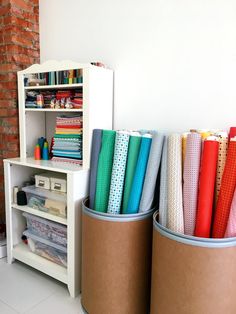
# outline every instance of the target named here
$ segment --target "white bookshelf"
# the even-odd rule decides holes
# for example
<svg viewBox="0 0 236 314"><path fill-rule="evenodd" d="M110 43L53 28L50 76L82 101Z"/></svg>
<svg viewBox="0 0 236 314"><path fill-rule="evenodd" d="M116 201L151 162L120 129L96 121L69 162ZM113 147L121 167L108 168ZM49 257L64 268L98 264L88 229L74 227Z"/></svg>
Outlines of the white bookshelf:
<svg viewBox="0 0 236 314"><path fill-rule="evenodd" d="M18 72L18 81L20 148L20 157L4 160L5 193L7 235L7 245L8 263L12 263L16 259L61 281L67 285L71 296L75 297L80 291L81 247L81 206L83 198L88 195L88 184L91 140L93 128L112 129L113 99L113 71L88 64L83 64L66 61L59 62L49 61L41 65L36 64L23 71ZM19 206L13 202L13 186L20 186L33 175L45 172L46 171L66 174L67 186L67 217L65 218L39 211L28 206ZM34 148L38 138L42 136L46 137L49 143L54 134L56 118L60 114L72 116L82 112L83 118L83 166L79 165L48 160L34 160L33 156ZM26 227L26 220L23 211L67 226L67 269L31 252L27 246L21 241L22 234ZM27 90L75 89L79 87L83 89L83 109L39 109L25 108L25 94ZM83 74L83 83L37 86L24 86L24 74L69 70L70 69L81 69Z"/></svg>

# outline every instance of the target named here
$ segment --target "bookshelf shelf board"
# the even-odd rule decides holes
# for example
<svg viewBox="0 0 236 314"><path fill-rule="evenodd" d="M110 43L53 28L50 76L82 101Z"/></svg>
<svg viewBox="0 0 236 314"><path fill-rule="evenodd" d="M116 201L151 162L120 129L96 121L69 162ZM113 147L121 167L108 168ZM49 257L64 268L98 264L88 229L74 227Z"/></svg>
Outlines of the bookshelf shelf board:
<svg viewBox="0 0 236 314"><path fill-rule="evenodd" d="M25 111L28 112L83 112L83 109L53 109L47 108L49 109L45 108L25 108Z"/></svg>

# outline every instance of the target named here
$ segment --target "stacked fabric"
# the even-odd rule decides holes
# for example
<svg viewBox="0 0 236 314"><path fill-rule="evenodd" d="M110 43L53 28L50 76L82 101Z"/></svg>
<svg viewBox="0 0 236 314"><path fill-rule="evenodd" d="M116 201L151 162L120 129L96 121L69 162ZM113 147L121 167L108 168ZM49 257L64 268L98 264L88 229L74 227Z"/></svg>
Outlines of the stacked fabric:
<svg viewBox="0 0 236 314"><path fill-rule="evenodd" d="M106 212L112 214L133 214L146 211L152 209L156 185L158 171L161 157L163 140L164 136L154 131L137 132L129 131L94 130L93 135L90 170L90 184L89 188L90 204L90 208L100 212Z"/></svg>
<svg viewBox="0 0 236 314"><path fill-rule="evenodd" d="M83 130L82 125L82 116L81 115L72 117L66 116L61 116L56 118L56 125L55 134L53 139L52 152L53 156L52 160L56 161L60 161L69 162L69 161L81 164L82 160L82 134Z"/></svg>
<svg viewBox="0 0 236 314"><path fill-rule="evenodd" d="M231 128L229 135L225 132L220 131L193 130L187 133L182 134L172 134L168 136L164 146L162 158L159 209L159 223L173 231L188 235L207 238L211 237L215 238L232 237L236 237L236 136L236 128Z"/></svg>

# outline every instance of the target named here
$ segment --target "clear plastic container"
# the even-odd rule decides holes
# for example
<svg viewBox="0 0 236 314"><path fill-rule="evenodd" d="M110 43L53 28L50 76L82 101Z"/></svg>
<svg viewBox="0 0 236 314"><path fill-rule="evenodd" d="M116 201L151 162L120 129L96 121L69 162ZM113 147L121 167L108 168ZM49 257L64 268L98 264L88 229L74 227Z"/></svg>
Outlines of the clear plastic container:
<svg viewBox="0 0 236 314"><path fill-rule="evenodd" d="M27 199L27 203L29 207L45 212L51 213L51 214L63 217L67 217L66 206L67 201L66 198L66 193L51 191L36 187L33 185L31 186L27 186L22 188L22 190L26 193Z"/></svg>
<svg viewBox="0 0 236 314"><path fill-rule="evenodd" d="M22 233L27 237L28 241L28 245L31 251L36 254L49 260L65 267L67 267L67 250L65 247L61 246L49 241L35 235L34 235L27 230Z"/></svg>
<svg viewBox="0 0 236 314"><path fill-rule="evenodd" d="M24 212L23 215L26 218L27 222L27 227L29 232L35 235L59 245L61 245L65 247L67 247L67 226L58 223L52 222L46 219L38 217L34 215L27 213Z"/></svg>

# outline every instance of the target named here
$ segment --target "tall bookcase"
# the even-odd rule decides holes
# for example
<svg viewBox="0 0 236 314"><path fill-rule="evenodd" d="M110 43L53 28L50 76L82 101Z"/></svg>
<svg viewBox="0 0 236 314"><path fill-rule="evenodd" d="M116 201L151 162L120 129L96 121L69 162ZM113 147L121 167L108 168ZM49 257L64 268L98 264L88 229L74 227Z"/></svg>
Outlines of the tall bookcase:
<svg viewBox="0 0 236 314"><path fill-rule="evenodd" d="M36 64L18 73L19 122L20 140L20 157L4 160L5 187L8 263L12 263L15 258L67 284L71 296L75 297L80 292L80 264L81 256L80 252L81 232L81 202L88 192L88 185L90 154L92 131L95 128L111 129L113 118L113 71L108 69L88 64L84 64L67 61L58 62L54 61L49 61L42 64ZM66 174L67 182L67 217L63 218L25 206L19 206L13 202L13 186L20 186L33 175L47 171ZM83 166L48 160L34 160L33 155L35 145L39 137L44 136L50 142L55 130L56 117L62 114L72 116L82 113L83 119L83 141L82 148ZM21 236L27 224L21 212L27 212L46 219L67 225L67 268L58 265L29 251L28 247L22 243ZM35 91L48 90L74 90L80 88L83 92L83 109L75 109L25 108L26 92L30 90ZM60 84L33 86L25 86L25 76L31 74L72 70L79 69L83 77L83 83Z"/></svg>

